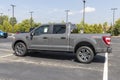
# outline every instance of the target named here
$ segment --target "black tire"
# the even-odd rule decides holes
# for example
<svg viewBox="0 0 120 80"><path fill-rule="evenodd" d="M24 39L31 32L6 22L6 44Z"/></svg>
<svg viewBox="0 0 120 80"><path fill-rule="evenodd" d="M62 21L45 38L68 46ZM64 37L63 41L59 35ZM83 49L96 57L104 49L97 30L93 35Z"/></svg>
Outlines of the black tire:
<svg viewBox="0 0 120 80"><path fill-rule="evenodd" d="M15 44L14 50L14 54L17 56L23 57L24 56L27 54L27 49L26 45L22 42L19 42Z"/></svg>
<svg viewBox="0 0 120 80"><path fill-rule="evenodd" d="M7 36L4 36L4 38L7 38Z"/></svg>
<svg viewBox="0 0 120 80"><path fill-rule="evenodd" d="M88 63L92 62L92 61L94 58L94 53L92 49L90 47L86 46L82 46L79 48L78 49L76 53L77 60L82 63Z"/></svg>

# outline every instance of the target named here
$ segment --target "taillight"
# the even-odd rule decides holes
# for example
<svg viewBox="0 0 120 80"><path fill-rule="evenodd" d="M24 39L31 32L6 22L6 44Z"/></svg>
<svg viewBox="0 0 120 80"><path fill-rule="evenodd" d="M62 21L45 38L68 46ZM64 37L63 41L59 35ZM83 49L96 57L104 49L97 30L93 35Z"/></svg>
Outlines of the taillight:
<svg viewBox="0 0 120 80"><path fill-rule="evenodd" d="M103 39L106 44L109 45L111 44L111 37L109 36L103 36Z"/></svg>

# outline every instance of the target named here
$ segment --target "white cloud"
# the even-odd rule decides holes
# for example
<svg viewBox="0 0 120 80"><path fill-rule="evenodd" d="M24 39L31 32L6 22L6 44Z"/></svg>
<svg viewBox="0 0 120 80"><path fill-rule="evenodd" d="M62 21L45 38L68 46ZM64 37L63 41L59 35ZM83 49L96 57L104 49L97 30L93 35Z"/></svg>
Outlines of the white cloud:
<svg viewBox="0 0 120 80"><path fill-rule="evenodd" d="M64 12L66 10L62 9L58 9L56 8L50 11L55 12Z"/></svg>
<svg viewBox="0 0 120 80"><path fill-rule="evenodd" d="M53 9L53 12L58 12L60 10L58 9Z"/></svg>
<svg viewBox="0 0 120 80"><path fill-rule="evenodd" d="M76 13L72 12L69 12L68 15L74 15Z"/></svg>
<svg viewBox="0 0 120 80"><path fill-rule="evenodd" d="M58 13L60 13L64 11L64 10L59 9L55 8L56 9L50 9L52 10L48 11L49 14Z"/></svg>
<svg viewBox="0 0 120 80"><path fill-rule="evenodd" d="M95 11L97 9L90 7L86 7L85 10L86 13L90 13ZM83 11L84 10L81 10L81 14Z"/></svg>
<svg viewBox="0 0 120 80"><path fill-rule="evenodd" d="M67 14L70 15L75 15L80 13L80 11L71 11Z"/></svg>

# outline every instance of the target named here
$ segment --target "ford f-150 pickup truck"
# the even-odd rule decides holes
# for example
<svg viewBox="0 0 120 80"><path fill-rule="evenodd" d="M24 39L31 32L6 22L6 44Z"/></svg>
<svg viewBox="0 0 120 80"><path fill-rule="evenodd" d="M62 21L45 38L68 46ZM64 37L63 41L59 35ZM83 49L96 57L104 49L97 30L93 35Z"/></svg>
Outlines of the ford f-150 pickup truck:
<svg viewBox="0 0 120 80"><path fill-rule="evenodd" d="M62 52L67 52L75 54L78 61L82 63L89 63L93 60L95 55L98 53L107 53L105 52L111 53L111 49L112 50L110 46L111 38L110 34L86 34L74 33L75 28L76 30L76 25L69 23L65 24L45 24L41 26L36 28L30 32L28 33L24 33L15 35L14 38L13 42L12 47L16 56L25 56L28 52L35 51L50 51L61 52L62 55Z"/></svg>

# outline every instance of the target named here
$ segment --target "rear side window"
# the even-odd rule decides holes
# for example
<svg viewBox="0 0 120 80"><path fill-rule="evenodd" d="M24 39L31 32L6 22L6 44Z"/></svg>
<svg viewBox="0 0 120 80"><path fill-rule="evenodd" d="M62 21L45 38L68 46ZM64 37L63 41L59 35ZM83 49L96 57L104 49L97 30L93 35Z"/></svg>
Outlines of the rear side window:
<svg viewBox="0 0 120 80"><path fill-rule="evenodd" d="M66 25L54 25L53 28L53 34L64 34L66 31Z"/></svg>

